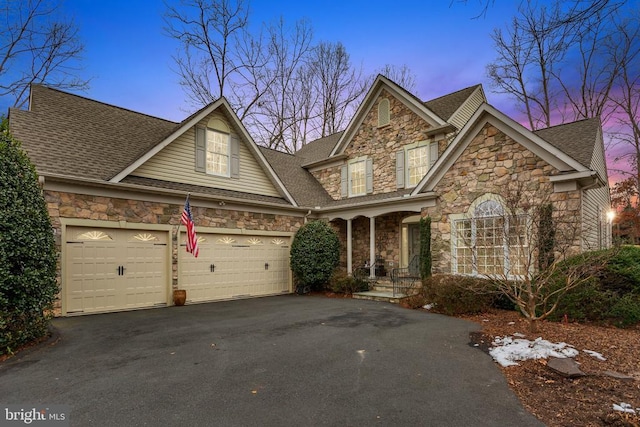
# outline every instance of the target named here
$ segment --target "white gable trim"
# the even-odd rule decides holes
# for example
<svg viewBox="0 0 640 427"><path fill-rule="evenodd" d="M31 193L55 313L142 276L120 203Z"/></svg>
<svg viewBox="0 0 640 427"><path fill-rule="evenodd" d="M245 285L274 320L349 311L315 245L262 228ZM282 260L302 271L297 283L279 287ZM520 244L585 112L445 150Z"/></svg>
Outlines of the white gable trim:
<svg viewBox="0 0 640 427"><path fill-rule="evenodd" d="M411 194L415 195L425 191L433 191L436 185L443 177L487 122L495 127L561 172L576 171L588 171L588 168L524 127L487 103L483 103L451 143L436 163L427 173Z"/></svg>
<svg viewBox="0 0 640 427"><path fill-rule="evenodd" d="M482 85L479 84L476 89L472 92L458 108L450 115L449 120L452 118L456 117L456 116L459 112L465 108L470 99L472 99L474 95L478 92L480 92L483 100L483 103L487 103L487 99L483 89Z"/></svg>
<svg viewBox="0 0 640 427"><path fill-rule="evenodd" d="M297 204L275 172L260 151L257 146L227 102L225 98L220 98L195 114L171 134L149 150L126 168L109 180L109 182L118 183L135 170L171 143L189 129L194 126L205 117L221 107L225 108L241 133L244 140L248 143L247 146L257 159L271 181L283 196L294 206L298 206Z"/></svg>
<svg viewBox="0 0 640 427"><path fill-rule="evenodd" d="M339 154L342 154L353 136L373 107L374 100L379 96L384 88L404 104L416 114L435 127L442 126L447 123L430 110L421 102L404 89L388 79L381 75L378 75L356 112L330 154L329 157Z"/></svg>

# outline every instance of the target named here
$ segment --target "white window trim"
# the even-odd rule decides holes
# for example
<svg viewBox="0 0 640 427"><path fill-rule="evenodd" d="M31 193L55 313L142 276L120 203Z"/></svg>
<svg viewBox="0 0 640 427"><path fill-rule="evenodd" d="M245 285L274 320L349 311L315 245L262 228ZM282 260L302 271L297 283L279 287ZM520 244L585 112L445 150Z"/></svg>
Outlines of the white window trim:
<svg viewBox="0 0 640 427"><path fill-rule="evenodd" d="M225 132L207 127L205 136L205 157L209 153L209 132L220 134L225 136L227 141L226 145L227 149L226 151L227 161L227 170L226 174L221 173L217 173L209 170L208 163L205 158L205 170L206 174L216 176L224 177L229 178L231 175L231 135Z"/></svg>
<svg viewBox="0 0 640 427"><path fill-rule="evenodd" d="M494 275L478 274L477 254L475 247L477 218L494 218L490 216L484 217L477 217L473 215L477 206L486 201L492 200L500 204L504 208L505 204L500 196L493 194L486 194L476 199L468 208L467 213L453 214L449 215L451 235L451 266L452 274L457 274L476 277L494 277ZM472 273L458 273L458 267L457 252L458 244L457 223L464 220L471 221L471 241L469 246L472 252ZM503 254L504 258L503 263L503 272L506 273L510 268L509 246L506 240L508 237L504 236ZM523 212L517 212L517 216L524 216L527 222L526 229L531 226L531 218ZM506 277L511 280L522 280L523 276L510 274ZM505 229L509 229L508 216L507 221L504 225ZM529 241L527 247L531 250Z"/></svg>
<svg viewBox="0 0 640 427"><path fill-rule="evenodd" d="M430 156L431 156L429 147L431 143L426 140L425 141L421 141L404 146L405 158L404 160L405 164L404 170L405 176L405 188L413 188L420 182L420 178L415 184L410 184L409 152L417 148L427 147L426 150L426 155L427 171L429 170L430 160L431 162Z"/></svg>
<svg viewBox="0 0 640 427"><path fill-rule="evenodd" d="M366 166L367 156L362 156L349 160L347 168L347 179L348 197L353 197L365 195L367 194L366 171ZM363 167L364 178L364 182L363 191L359 193L352 193L352 166L359 163L362 163Z"/></svg>

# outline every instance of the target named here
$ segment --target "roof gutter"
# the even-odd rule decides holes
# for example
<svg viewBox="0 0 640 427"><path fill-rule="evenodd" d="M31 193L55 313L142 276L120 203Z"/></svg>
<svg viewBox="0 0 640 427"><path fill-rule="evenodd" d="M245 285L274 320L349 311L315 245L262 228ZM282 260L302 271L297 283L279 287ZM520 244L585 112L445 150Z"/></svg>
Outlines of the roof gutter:
<svg viewBox="0 0 640 427"><path fill-rule="evenodd" d="M306 168L322 166L327 164L346 159L348 156L345 154L341 154L333 156L317 161L309 162L301 165L304 168Z"/></svg>
<svg viewBox="0 0 640 427"><path fill-rule="evenodd" d="M562 183L571 181L575 181L579 184L582 189L588 189L601 187L607 185L602 179L597 172L592 170L582 171L550 176L549 181L554 184L558 183Z"/></svg>
<svg viewBox="0 0 640 427"><path fill-rule="evenodd" d="M88 187L130 192L142 192L147 194L151 194L168 196L185 197L186 192L181 190L167 189L117 182L111 182L95 179L79 179L75 177L59 174L51 174L41 173L39 174L47 184L54 182L78 185ZM221 195L217 195L195 192L189 192L191 200L196 199L219 202L223 204L230 203L246 206L257 206L274 208L297 212L305 212L309 209L290 205L257 200L250 200Z"/></svg>

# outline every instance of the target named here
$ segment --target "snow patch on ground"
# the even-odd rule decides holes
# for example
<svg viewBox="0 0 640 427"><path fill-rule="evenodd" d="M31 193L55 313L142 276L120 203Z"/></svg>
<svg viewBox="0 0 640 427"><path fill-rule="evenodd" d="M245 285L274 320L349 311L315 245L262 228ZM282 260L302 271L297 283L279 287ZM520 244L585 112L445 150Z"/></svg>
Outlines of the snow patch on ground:
<svg viewBox="0 0 640 427"><path fill-rule="evenodd" d="M550 357L565 358L575 357L580 352L568 344L563 342L559 343L553 343L539 337L533 341L521 338L514 339L513 337L507 336L503 337L496 337L492 343L493 347L488 351L495 361L503 366L508 366L519 365L517 361L546 358Z"/></svg>
<svg viewBox="0 0 640 427"><path fill-rule="evenodd" d="M640 408L636 408L636 410L634 410L630 404L623 402L619 404L621 405L613 404L613 409L617 411L634 414L636 414L636 411L640 412Z"/></svg>
<svg viewBox="0 0 640 427"><path fill-rule="evenodd" d="M591 350L583 349L583 352L601 361L605 361L607 360L602 354Z"/></svg>

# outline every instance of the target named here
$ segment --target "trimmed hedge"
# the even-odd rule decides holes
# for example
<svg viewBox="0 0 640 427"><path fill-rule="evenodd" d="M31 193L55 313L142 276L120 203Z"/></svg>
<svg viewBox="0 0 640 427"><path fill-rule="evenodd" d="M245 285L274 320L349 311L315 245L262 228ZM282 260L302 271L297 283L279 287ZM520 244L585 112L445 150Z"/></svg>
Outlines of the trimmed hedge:
<svg viewBox="0 0 640 427"><path fill-rule="evenodd" d="M359 277L354 276L350 276L345 272L334 273L328 284L328 290L337 293L342 293L348 295L355 293L369 290L368 282Z"/></svg>
<svg viewBox="0 0 640 427"><path fill-rule="evenodd" d="M291 268L298 285L311 287L312 289L319 290L328 282L339 262L339 255L340 245L338 235L325 221L310 221L299 229L293 239L290 252L290 262Z"/></svg>
<svg viewBox="0 0 640 427"><path fill-rule="evenodd" d="M496 308L513 309L513 304L496 293L495 286L487 279L466 276L441 274L432 276L424 281L420 296L424 299L424 303L434 304L433 311L444 314L451 315L473 314L486 312ZM413 305L418 304L413 301Z"/></svg>
<svg viewBox="0 0 640 427"><path fill-rule="evenodd" d="M9 354L19 347L44 336L47 332L50 317L49 313L59 289L56 279L56 257L53 233L45 202L40 189L35 169L17 141L8 133L5 120L0 128L0 354Z"/></svg>

